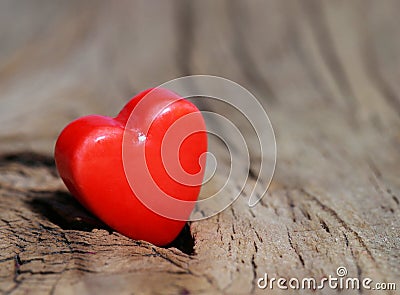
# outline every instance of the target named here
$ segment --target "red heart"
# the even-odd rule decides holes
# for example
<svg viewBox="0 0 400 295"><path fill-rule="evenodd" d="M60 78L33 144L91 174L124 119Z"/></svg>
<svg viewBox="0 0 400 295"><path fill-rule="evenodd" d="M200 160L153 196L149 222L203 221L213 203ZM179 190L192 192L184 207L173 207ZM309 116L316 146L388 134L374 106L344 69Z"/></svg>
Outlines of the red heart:
<svg viewBox="0 0 400 295"><path fill-rule="evenodd" d="M55 161L60 175L67 187L80 203L113 229L133 239L145 240L158 245L165 245L173 241L182 229L192 210L199 193L204 173L205 158L200 156L207 151L207 137L203 118L199 110L190 102L165 89L156 88L142 92L132 99L115 118L93 115L80 118L70 123L60 134L55 147ZM144 160L139 158L143 149ZM176 132L166 136L171 130L177 130ZM151 183L149 177L153 178Z"/></svg>

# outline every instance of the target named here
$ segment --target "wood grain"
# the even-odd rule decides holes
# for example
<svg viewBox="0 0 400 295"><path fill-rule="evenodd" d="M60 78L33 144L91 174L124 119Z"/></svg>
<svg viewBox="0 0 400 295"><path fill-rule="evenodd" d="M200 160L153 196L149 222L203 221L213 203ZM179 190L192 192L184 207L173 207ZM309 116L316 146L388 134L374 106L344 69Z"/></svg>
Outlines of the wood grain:
<svg viewBox="0 0 400 295"><path fill-rule="evenodd" d="M287 294L287 290L261 290L257 288L257 279L266 273L273 277L323 277L335 274L338 266L346 266L350 277L370 277L376 282L396 282L400 289L400 158L399 154L400 136L400 35L399 2L395 0L371 1L126 1L17 1L5 0L0 2L0 291L5 294L138 294ZM135 92L190 73L220 75L246 87L258 97L269 113L277 138L278 162L274 179L266 197L254 209L247 206L249 188L245 189L232 207L209 219L191 223L171 246L160 248L145 242L130 240L114 232L87 212L71 197L58 177L52 159L54 141L62 128L72 119L91 113L113 116ZM315 294L334 294L338 291L325 288ZM379 294L395 294L399 291L379 291ZM362 294L375 294L372 290L363 290ZM301 290L300 294L309 294L309 290ZM231 187L232 194L238 190Z"/></svg>

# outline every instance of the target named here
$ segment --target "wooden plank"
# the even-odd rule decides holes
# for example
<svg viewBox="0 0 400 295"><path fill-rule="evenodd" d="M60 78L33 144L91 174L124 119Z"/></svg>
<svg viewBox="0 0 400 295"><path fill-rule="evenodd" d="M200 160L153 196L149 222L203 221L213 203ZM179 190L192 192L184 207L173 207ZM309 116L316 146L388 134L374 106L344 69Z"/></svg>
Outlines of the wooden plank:
<svg viewBox="0 0 400 295"><path fill-rule="evenodd" d="M335 274L338 266L346 266L349 277L371 278L376 282L399 282L400 274L400 176L400 159L398 149L400 141L400 87L396 79L400 74L398 1L247 1L116 1L88 1L1 1L0 6L0 260L0 292L8 294L41 293L67 294L80 293L244 294L268 292L257 287L257 280L266 273L273 277L320 278ZM138 91L180 76L199 73L225 76L253 91L267 109L276 133L278 152L278 163L274 179L266 197L254 209L247 206L249 186L233 206L212 218L190 224L172 245L162 248L140 241L133 241L114 232L83 209L68 193L56 173L51 154L56 136L63 126L76 117L92 113L114 115L129 97ZM325 288L315 294L332 294L338 291ZM289 291L276 288L269 293L284 294ZM248 135L249 143L255 143L255 139ZM392 290L380 294L395 294ZM233 195L237 187L230 187Z"/></svg>

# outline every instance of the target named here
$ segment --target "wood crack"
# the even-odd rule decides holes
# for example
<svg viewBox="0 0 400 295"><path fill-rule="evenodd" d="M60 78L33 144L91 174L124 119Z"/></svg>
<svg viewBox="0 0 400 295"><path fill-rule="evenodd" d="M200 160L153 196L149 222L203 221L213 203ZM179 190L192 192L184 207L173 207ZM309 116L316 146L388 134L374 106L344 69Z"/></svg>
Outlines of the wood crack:
<svg viewBox="0 0 400 295"><path fill-rule="evenodd" d="M305 263L303 258L301 254L298 250L297 247L294 246L293 242L292 237L288 228L286 228L287 232L287 235L290 247L293 249L299 260L302 266L305 267Z"/></svg>
<svg viewBox="0 0 400 295"><path fill-rule="evenodd" d="M327 212L338 221L339 224L346 230L354 235L356 239L359 243L365 250L373 262L375 262L375 259L365 242L358 233L354 230L341 218L339 216L336 211L322 203L318 198L310 193L303 189L301 189L302 192L317 204L321 207L321 209Z"/></svg>

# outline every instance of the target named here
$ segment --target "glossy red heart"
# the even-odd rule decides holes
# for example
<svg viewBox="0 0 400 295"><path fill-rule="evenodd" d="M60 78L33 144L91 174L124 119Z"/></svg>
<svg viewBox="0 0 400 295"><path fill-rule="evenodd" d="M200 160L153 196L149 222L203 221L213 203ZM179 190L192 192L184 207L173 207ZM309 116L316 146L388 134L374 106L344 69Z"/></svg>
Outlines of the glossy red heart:
<svg viewBox="0 0 400 295"><path fill-rule="evenodd" d="M80 203L113 229L133 239L148 241L157 245L165 245L173 241L182 229L191 212L199 194L205 165L205 157L201 156L207 151L207 138L203 117L195 105L166 89L157 88L142 92L132 99L115 118L93 115L80 118L72 122L61 132L55 147L55 161L60 175L67 187Z"/></svg>

